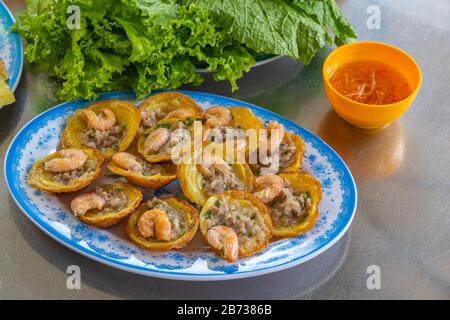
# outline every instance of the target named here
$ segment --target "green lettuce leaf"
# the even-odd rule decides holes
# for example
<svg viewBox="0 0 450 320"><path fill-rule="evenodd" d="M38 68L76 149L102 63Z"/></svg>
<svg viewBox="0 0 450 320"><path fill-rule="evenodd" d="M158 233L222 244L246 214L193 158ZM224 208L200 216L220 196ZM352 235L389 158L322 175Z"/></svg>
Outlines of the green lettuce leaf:
<svg viewBox="0 0 450 320"><path fill-rule="evenodd" d="M330 30L329 35L330 39L332 37L331 32L335 35L334 41L338 46L354 40L357 36L355 32L348 21L342 13L339 7L334 0L291 0L292 4L298 9L307 14L320 24L325 31Z"/></svg>
<svg viewBox="0 0 450 320"><path fill-rule="evenodd" d="M253 53L288 55L307 63L311 60L317 50L331 40L334 32L336 43L343 43L355 34L333 0L310 1L256 0L250 1L224 0L26 0L27 8L14 27L28 42L25 52L27 60L31 63L35 63L62 83L56 95L62 100L70 100L82 97L89 99L97 98L99 92L110 90L132 88L140 99L156 89L174 89L186 83L201 84L204 78L195 70L199 65L214 73L214 80L229 80L233 90L237 90L237 81L255 62ZM67 22L70 15L66 9L71 5L79 6L80 12L80 29L68 29Z"/></svg>
<svg viewBox="0 0 450 320"><path fill-rule="evenodd" d="M62 85L57 93L60 100L70 100L82 97L89 99L96 98L99 92L116 89L133 88L139 97L143 97L154 90L165 88L176 88L186 83L200 84L203 80L202 76L195 71L197 64L204 64L213 73L216 80L230 80L233 90L237 88L236 82L251 65L255 63L254 58L246 47L216 27L207 10L194 5L187 7L171 0L124 0L120 1L98 0L27 0L27 9L13 29L22 34L28 41L25 55L29 62L38 63L41 68L62 81ZM69 30L66 25L68 15L66 11L69 5L78 5L81 12L80 29Z"/></svg>
<svg viewBox="0 0 450 320"><path fill-rule="evenodd" d="M356 35L350 25L342 14L334 0L300 0L296 1L278 0L253 0L249 1L233 0L186 0L182 3L189 4L194 3L207 10L211 11L222 26L238 40L257 52L285 55L298 59L305 63L309 63L317 51L327 43L333 42L328 28L336 35L336 43L341 44L352 40Z"/></svg>

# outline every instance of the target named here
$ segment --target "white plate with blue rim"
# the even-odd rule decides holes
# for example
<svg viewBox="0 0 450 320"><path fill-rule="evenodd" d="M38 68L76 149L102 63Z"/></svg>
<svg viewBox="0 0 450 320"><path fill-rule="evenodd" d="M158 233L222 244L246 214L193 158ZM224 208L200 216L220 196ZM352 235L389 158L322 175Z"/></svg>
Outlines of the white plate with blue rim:
<svg viewBox="0 0 450 320"><path fill-rule="evenodd" d="M3 1L0 1L0 58L4 63L9 76L8 83L9 86L14 93L19 83L22 72L24 59L23 56L23 48L21 38L17 32L10 32L10 28L15 24L15 19Z"/></svg>
<svg viewBox="0 0 450 320"><path fill-rule="evenodd" d="M357 193L354 179L342 159L322 140L302 127L266 109L244 102L212 94L190 91L179 91L192 97L204 108L214 105L232 106L237 105L248 107L265 121L275 120L284 125L286 129L302 136L306 144L306 151L302 168L322 181L323 197L319 205L319 218L315 227L307 233L297 237L274 241L263 251L252 257L241 259L236 263L229 263L219 258L210 250L198 233L185 249L163 253L150 252L135 246L124 234L124 222L109 229L101 229L83 224L70 213L69 204L74 195L56 195L38 191L27 184L27 173L35 161L55 151L67 119L78 109L89 105L92 101L79 100L58 105L37 116L20 130L10 145L5 158L4 171L7 185L14 200L27 217L48 235L69 248L99 262L123 270L153 277L181 280L198 281L224 280L251 277L281 270L298 265L322 253L333 245L348 229L356 211ZM144 199L165 194L182 195L178 182L174 182L160 190L143 190ZM102 94L98 100L119 99L135 101L134 93L121 91ZM119 178L101 177L95 184L103 184Z"/></svg>

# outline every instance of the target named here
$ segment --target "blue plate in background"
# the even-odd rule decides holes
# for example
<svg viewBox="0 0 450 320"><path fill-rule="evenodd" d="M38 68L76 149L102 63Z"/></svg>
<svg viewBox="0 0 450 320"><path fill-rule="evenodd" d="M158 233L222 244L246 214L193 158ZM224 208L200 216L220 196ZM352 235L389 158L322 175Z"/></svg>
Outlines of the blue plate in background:
<svg viewBox="0 0 450 320"><path fill-rule="evenodd" d="M12 26L15 22L15 19L3 1L0 1L0 57L4 62L9 75L8 84L13 92L16 90L22 73L23 65L23 49L22 42L18 33L9 31Z"/></svg>

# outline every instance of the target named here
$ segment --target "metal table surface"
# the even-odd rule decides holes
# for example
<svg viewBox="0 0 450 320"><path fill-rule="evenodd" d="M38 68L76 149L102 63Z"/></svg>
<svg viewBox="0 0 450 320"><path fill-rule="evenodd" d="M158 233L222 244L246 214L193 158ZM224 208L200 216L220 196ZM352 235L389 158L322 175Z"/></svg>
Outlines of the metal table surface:
<svg viewBox="0 0 450 320"><path fill-rule="evenodd" d="M239 82L240 90L232 95L227 84L208 81L202 86L193 89L228 95L266 107L291 119L320 136L342 156L354 175L359 191L358 209L352 225L346 235L327 252L300 266L269 275L235 281L203 283L181 282L148 278L120 271L95 262L67 249L44 234L23 215L10 197L2 174L0 190L0 298L52 298L81 299L134 298L143 299L236 298L276 299L285 298L316 299L435 298L450 299L450 93L449 86L450 76L450 1L443 0L361 1L338 1L359 33L359 40L379 40L398 46L410 53L421 66L424 80L422 88L413 106L401 120L381 130L367 131L354 128L339 118L332 110L325 97L321 77L321 66L331 48L322 49L307 68L287 58L254 69ZM16 93L17 103L0 110L0 136L2 169L6 149L17 131L36 114L57 103L54 97L54 84L34 66L25 65L23 77ZM66 270L69 265L78 265L81 269L81 290L69 290L66 286L67 277ZM381 29L370 29L366 26L368 5L377 5L381 14ZM368 266L379 266L381 278L381 289L368 289ZM16 15L25 8L22 1L5 1Z"/></svg>

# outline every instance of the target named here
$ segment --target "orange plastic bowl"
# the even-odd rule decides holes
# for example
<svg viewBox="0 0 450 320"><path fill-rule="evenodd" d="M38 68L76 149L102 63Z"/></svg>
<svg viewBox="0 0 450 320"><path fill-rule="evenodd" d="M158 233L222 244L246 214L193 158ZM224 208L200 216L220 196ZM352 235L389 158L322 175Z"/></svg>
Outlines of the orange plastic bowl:
<svg viewBox="0 0 450 320"><path fill-rule="evenodd" d="M367 129L371 129L383 127L393 122L402 116L410 106L414 100L421 86L422 78L420 68L413 58L405 52L398 48L381 42L354 42L337 48L326 59L323 66L323 79L325 91L329 101L335 111L344 119L348 122L357 127ZM412 90L411 94L403 100L392 104L378 105L372 105L360 103L347 98L342 95L335 89L331 85L329 80L332 74L339 68L349 63L362 60L382 62L389 65L393 68L400 72L410 85Z"/></svg>

